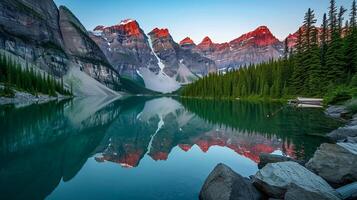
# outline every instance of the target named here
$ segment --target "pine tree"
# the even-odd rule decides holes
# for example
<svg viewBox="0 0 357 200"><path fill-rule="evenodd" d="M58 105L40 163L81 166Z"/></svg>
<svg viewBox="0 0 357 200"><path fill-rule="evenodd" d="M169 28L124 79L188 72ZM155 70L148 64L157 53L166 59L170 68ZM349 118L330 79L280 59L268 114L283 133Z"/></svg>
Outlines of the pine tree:
<svg viewBox="0 0 357 200"><path fill-rule="evenodd" d="M345 49L346 61L346 72L349 80L352 78L353 74L357 72L357 22L356 24L357 18L357 8L356 1L354 0L352 4L350 15L349 28L347 32L346 39Z"/></svg>

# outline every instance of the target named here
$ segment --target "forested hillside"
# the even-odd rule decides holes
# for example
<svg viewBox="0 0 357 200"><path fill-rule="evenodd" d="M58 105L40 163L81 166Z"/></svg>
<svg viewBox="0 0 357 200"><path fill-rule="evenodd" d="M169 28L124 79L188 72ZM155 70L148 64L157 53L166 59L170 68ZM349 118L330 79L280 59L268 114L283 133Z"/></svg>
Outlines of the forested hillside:
<svg viewBox="0 0 357 200"><path fill-rule="evenodd" d="M341 7L337 8L335 0L331 0L328 14L323 15L323 22L320 28L316 25L316 21L314 10L310 9L306 12L304 19L303 24L299 30L297 43L293 48L289 48L288 41L285 41L285 53L284 57L277 60L272 60L266 63L247 66L240 66L239 69L223 74L212 74L199 80L183 89L182 94L184 96L211 97L216 98L235 98L254 97L281 98L301 95L312 97L321 97L338 92L348 95L353 95L353 88L357 88L357 26L356 22L357 10L356 2L354 0L348 16L347 9Z"/></svg>
<svg viewBox="0 0 357 200"><path fill-rule="evenodd" d="M43 74L39 72L32 67L29 67L27 63L25 67L20 66L22 65L10 57L8 57L4 54L0 54L0 82L3 86L3 88L0 88L0 95L11 97L14 95L13 88L24 91L29 92L35 95L40 94L47 94L51 96L57 96L57 93L70 96L73 93L69 90L65 89L64 84L62 78L60 82L48 74L43 73Z"/></svg>

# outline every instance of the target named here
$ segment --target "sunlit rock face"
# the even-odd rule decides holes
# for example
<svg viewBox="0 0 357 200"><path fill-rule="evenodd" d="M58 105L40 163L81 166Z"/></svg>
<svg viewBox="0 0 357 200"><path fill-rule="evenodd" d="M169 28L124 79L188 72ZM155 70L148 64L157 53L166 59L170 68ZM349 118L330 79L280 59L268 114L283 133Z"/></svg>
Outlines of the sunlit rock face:
<svg viewBox="0 0 357 200"><path fill-rule="evenodd" d="M153 54L149 43L148 38L144 32L140 27L137 21L129 19L127 20L122 20L119 24L107 27L103 26L97 26L91 33L91 38L97 43L116 70L118 72L123 76L128 77L134 80L142 81L140 76L137 72L142 68L146 68L156 74L160 71L157 58Z"/></svg>
<svg viewBox="0 0 357 200"><path fill-rule="evenodd" d="M116 25L107 27L100 25L90 32L90 36L98 45L105 54L109 61L114 67L118 73L125 77L132 79L152 90L167 93L172 92L180 88L182 84L190 83L195 80L200 76L204 76L211 72L216 72L216 68L214 62L196 53L181 47L172 38L168 29L164 29L154 28L147 36L140 27L137 21L133 20L124 20Z"/></svg>
<svg viewBox="0 0 357 200"><path fill-rule="evenodd" d="M186 71L191 71L194 75L199 76L204 76L208 74L216 71L216 66L214 62L198 54L184 48L180 48L182 47L174 41L170 34L168 29L163 29L155 28L149 33L153 46L154 51L163 62L165 66L164 72L171 77L175 77L180 82L190 82L193 77L189 77Z"/></svg>
<svg viewBox="0 0 357 200"><path fill-rule="evenodd" d="M188 45L188 49L192 49L193 52L196 52L214 61L219 69L239 68L241 66L252 63L259 63L267 61L270 59L278 58L283 55L284 48L283 43L278 40L270 31L266 26L261 26L253 31L243 35L238 38L226 43L214 43L209 37L205 37L202 42L197 45L192 44ZM186 47L189 42L187 40L183 40L181 46Z"/></svg>

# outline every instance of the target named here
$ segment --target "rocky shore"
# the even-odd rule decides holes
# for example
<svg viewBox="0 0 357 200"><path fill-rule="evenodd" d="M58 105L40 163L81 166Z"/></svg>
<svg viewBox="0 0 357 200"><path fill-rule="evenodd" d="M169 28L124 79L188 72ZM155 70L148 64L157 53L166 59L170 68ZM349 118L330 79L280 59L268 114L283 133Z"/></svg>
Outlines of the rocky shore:
<svg viewBox="0 0 357 200"><path fill-rule="evenodd" d="M3 97L0 96L0 105L3 105L12 104L18 107L21 107L33 104L35 103L38 104L46 103L51 101L67 99L71 97L66 96L62 96L60 95L56 97L52 97L48 95L38 95L36 96L29 93L17 91L13 91L15 92L15 96L13 98Z"/></svg>
<svg viewBox="0 0 357 200"><path fill-rule="evenodd" d="M346 126L340 128L333 131L327 135L331 143L324 143L319 147L312 158L307 163L282 156L267 154L260 154L259 172L249 178L242 177L227 166L220 164L216 166L206 180L201 190L199 197L200 200L252 200L267 199L271 200L275 199L296 200L350 200L357 199L357 115L350 114L345 107L339 106L333 106L326 109L326 114L332 117L339 118L347 122Z"/></svg>

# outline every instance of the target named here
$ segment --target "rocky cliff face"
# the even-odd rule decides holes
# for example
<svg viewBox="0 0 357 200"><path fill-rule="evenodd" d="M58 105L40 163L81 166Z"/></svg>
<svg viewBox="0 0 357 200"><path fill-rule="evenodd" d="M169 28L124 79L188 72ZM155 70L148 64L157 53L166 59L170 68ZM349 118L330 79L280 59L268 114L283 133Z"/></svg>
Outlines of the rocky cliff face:
<svg viewBox="0 0 357 200"><path fill-rule="evenodd" d="M58 9L52 0L2 0L0 3L0 48L10 52L26 60L26 61L35 63L37 66L53 75L60 76L64 75L68 69L67 62L68 61L66 53L64 51L64 45L63 43L58 20L59 16Z"/></svg>
<svg viewBox="0 0 357 200"><path fill-rule="evenodd" d="M62 5L59 9L60 28L62 35L66 53L67 53L72 61L80 66L81 71L83 71L87 74L109 87L114 89L118 86L119 82L119 76L111 66L107 60L105 56L101 50L93 40L89 37L88 33L84 27L76 17L72 13L72 12Z"/></svg>
<svg viewBox="0 0 357 200"><path fill-rule="evenodd" d="M158 61L153 54L148 41L148 38L135 20L125 20L116 25L108 27L101 26L97 26L91 34L91 38L95 41L105 54L108 59L115 69L119 73L123 76L128 77L139 82L141 78L137 72L142 68L147 68L154 73L158 73L160 69L158 65Z"/></svg>
<svg viewBox="0 0 357 200"><path fill-rule="evenodd" d="M153 50L162 61L165 66L164 71L168 76L175 77L177 81L187 83L193 81L186 78L190 78L187 73L190 71L197 76L204 76L211 72L216 72L216 67L215 63L211 60L200 55L185 48L181 48L181 46L174 41L167 29L160 29L156 28L149 33L153 46Z"/></svg>
<svg viewBox="0 0 357 200"><path fill-rule="evenodd" d="M172 38L167 29L155 29L149 33L149 38L143 31L135 20L124 20L118 24L110 27L98 26L91 32L90 36L100 47L117 72L124 76L143 84L149 89L165 93L177 90L181 84L186 84L191 82L199 76L207 75L210 72L215 72L216 68L215 64L210 60L190 51L189 49L181 48Z"/></svg>
<svg viewBox="0 0 357 200"><path fill-rule="evenodd" d="M68 75L72 68L79 68L88 75L83 80L76 74L71 74L71 80L76 79L77 82L81 82L78 87L83 90L84 85L90 80L98 85L102 89L107 87L101 85L98 81L114 89L119 83L118 76L107 61L104 55L93 41L89 38L85 29L74 15L67 9L63 7L59 11L53 0L2 0L0 3L0 49L12 53L14 57L19 57L23 60L58 78Z"/></svg>
<svg viewBox="0 0 357 200"><path fill-rule="evenodd" d="M266 26L262 26L257 28L257 29L227 43L213 43L209 37L205 37L200 44L196 45L192 48L192 44L190 44L192 51L197 53L214 61L219 69L236 68L246 64L253 63L260 63L268 60L274 58L278 58L283 55L283 43L278 40L270 31ZM184 43L180 45L183 47L188 46Z"/></svg>

